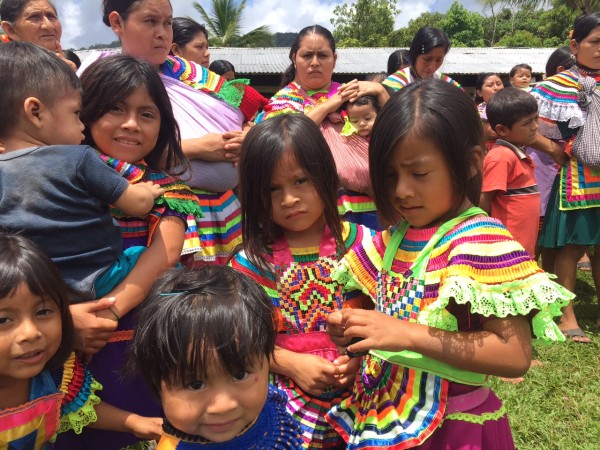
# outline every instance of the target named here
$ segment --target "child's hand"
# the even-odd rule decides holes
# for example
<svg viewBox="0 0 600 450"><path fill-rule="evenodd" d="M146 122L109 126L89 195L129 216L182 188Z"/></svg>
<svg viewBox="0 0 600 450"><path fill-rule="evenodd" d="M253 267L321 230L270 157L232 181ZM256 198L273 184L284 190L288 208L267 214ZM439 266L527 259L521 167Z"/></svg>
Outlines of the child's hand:
<svg viewBox="0 0 600 450"><path fill-rule="evenodd" d="M335 384L336 388L343 390L348 389L354 382L357 373L361 363L361 358L351 358L346 355L342 355L332 362L338 369L338 378Z"/></svg>
<svg viewBox="0 0 600 450"><path fill-rule="evenodd" d="M339 372L339 368L329 361L319 356L307 354L302 354L298 353L295 359L295 363L291 377L298 386L304 391L315 396L320 396L328 388L335 385L338 380L336 377Z"/></svg>
<svg viewBox="0 0 600 450"><path fill-rule="evenodd" d="M138 183L136 184L140 185L145 186L151 193L154 199L158 198L159 197L164 194L165 190L159 186L161 185L156 184L151 181L147 181Z"/></svg>
<svg viewBox="0 0 600 450"><path fill-rule="evenodd" d="M241 131L237 130L228 132L221 134L224 142L224 148L225 152L224 156L226 160L236 163L239 162L240 157L240 153L241 147L245 137L247 131Z"/></svg>
<svg viewBox="0 0 600 450"><path fill-rule="evenodd" d="M344 337L348 340L356 337L365 339L347 346L347 352L358 353L365 352L372 349L377 349L387 351L401 351L407 348L408 344L407 322L380 312L371 310L351 309L345 309L341 311L342 315L342 324L344 328Z"/></svg>
<svg viewBox="0 0 600 450"><path fill-rule="evenodd" d="M161 436L162 432L163 419L158 417L145 417L134 414L130 414L125 421L125 425L136 437L144 439L159 440Z"/></svg>
<svg viewBox="0 0 600 450"><path fill-rule="evenodd" d="M349 343L350 339L344 336L344 318L341 310L339 310L329 314L327 318L327 331L331 340L339 349L341 354L343 354L346 347Z"/></svg>
<svg viewBox="0 0 600 450"><path fill-rule="evenodd" d="M105 298L99 300L70 305L70 309L76 333L81 338L76 340L76 349L88 354L92 354L97 352L102 349L117 327L117 322L113 319L99 317L95 314L100 311L107 310L115 304L115 298Z"/></svg>

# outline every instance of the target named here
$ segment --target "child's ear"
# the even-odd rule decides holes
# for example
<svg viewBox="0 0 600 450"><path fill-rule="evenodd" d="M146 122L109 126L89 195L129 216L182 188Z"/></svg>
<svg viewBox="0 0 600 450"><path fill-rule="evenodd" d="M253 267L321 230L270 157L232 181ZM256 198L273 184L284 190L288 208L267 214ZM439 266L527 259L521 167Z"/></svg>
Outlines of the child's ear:
<svg viewBox="0 0 600 450"><path fill-rule="evenodd" d="M485 155L485 154L481 146L474 146L472 149L472 153L473 157L471 165L470 173L471 177L475 177L479 173L481 172Z"/></svg>
<svg viewBox="0 0 600 450"><path fill-rule="evenodd" d="M508 133L510 133L510 127L500 124L497 124L494 130L498 136L502 137L502 138L507 136Z"/></svg>
<svg viewBox="0 0 600 450"><path fill-rule="evenodd" d="M41 115L44 108L43 104L38 98L32 97L28 97L23 104L23 108L25 120L30 123L37 128L42 128L43 122Z"/></svg>

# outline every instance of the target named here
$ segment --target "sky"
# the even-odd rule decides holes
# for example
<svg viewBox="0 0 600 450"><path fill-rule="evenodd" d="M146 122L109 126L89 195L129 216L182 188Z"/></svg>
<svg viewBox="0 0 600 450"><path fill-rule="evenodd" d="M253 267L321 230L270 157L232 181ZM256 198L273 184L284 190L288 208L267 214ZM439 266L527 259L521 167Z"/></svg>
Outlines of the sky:
<svg viewBox="0 0 600 450"><path fill-rule="evenodd" d="M306 26L317 23L332 30L330 21L335 6L345 3L351 3L351 0L248 0L246 4L243 27L243 33L266 23L272 32L296 32ZM79 48L101 43L109 43L117 39L112 31L104 25L101 19L101 0L54 0L63 27L62 48ZM396 2L402 12L396 19L396 28L406 26L410 20L415 18L427 11L446 12L453 0L400 0ZM188 16L202 23L200 15L193 7L194 0L171 0L175 16ZM471 10L481 10L477 0L461 0L462 5ZM210 0L197 0L206 10L210 9Z"/></svg>

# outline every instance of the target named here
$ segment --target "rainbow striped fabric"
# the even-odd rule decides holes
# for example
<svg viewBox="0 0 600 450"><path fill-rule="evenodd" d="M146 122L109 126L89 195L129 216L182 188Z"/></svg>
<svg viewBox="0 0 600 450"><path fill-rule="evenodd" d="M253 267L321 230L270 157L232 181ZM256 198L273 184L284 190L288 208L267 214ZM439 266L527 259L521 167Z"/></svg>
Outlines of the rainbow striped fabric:
<svg viewBox="0 0 600 450"><path fill-rule="evenodd" d="M567 141L565 150L570 156L572 146L578 129L585 123L586 114L580 107L578 103L579 84L580 72L575 68L551 77L536 86L531 92L538 102L540 117L551 123L563 123L568 125L569 135L562 135ZM560 174L560 189L559 206L561 210L571 210L600 207L600 170L594 170L579 163L572 155L569 163L561 167ZM600 88L600 76L595 76L597 88ZM552 130L552 128L544 127L539 131ZM548 137L553 138L557 137L547 132Z"/></svg>
<svg viewBox="0 0 600 450"><path fill-rule="evenodd" d="M552 318L561 316L561 308L566 305L573 295L549 279L499 221L483 216L477 216L458 225L443 237L433 249L427 268L423 301L416 321L430 326L455 331L459 330L457 319L446 310L451 301L459 305L469 305L470 313L488 317L506 317L510 315L526 315L539 310L532 320L534 335L545 340L565 340ZM391 364L369 354L364 359L351 395L328 414L327 419L346 440L350 449L370 449L381 448L402 449L418 445L430 436L443 419L447 399L448 381L434 375ZM334 278L346 282L346 287L359 287L375 301L384 254L391 237L390 231L384 231L350 250L342 260ZM393 275L406 273L438 228L418 229L409 228L396 253L391 270Z"/></svg>
<svg viewBox="0 0 600 450"><path fill-rule="evenodd" d="M401 89L411 83L416 81L413 77L411 73L411 67L406 68L398 71L388 76L382 83L383 85L391 88L396 91ZM439 79L455 86L462 89L462 86L457 82L448 76L443 74L439 71L434 73L433 78Z"/></svg>
<svg viewBox="0 0 600 450"><path fill-rule="evenodd" d="M332 82L328 90L314 91L305 92L299 84L295 82L291 82L275 94L271 99L257 119L257 123L263 120L283 114L296 113L304 113L309 111L317 105L324 102L331 96L336 93L341 84L340 83Z"/></svg>

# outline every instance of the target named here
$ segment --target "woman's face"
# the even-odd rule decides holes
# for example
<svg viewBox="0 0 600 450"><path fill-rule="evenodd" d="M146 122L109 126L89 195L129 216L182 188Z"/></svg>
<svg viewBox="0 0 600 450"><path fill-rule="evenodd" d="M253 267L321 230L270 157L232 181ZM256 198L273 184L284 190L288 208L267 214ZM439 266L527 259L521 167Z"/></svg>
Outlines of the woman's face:
<svg viewBox="0 0 600 450"><path fill-rule="evenodd" d="M418 75L423 79L431 78L442 65L446 54L444 47L435 47L428 52L417 57L413 67Z"/></svg>
<svg viewBox="0 0 600 450"><path fill-rule="evenodd" d="M2 27L4 31L12 40L17 41L31 42L52 51L56 51L62 35L62 28L55 9L47 0L30 0L26 4L18 17L13 24L6 21L2 21Z"/></svg>
<svg viewBox="0 0 600 450"><path fill-rule="evenodd" d="M169 0L144 0L129 13L127 20L123 20L120 14L115 11L110 13L109 18L113 31L117 34L121 42L123 53L146 61L153 65L157 66L165 62L172 44L173 33L172 26L172 9Z"/></svg>
<svg viewBox="0 0 600 450"><path fill-rule="evenodd" d="M478 95L483 98L483 101L487 103L494 94L499 91L503 89L504 87L502 80L496 75L491 75L485 79L481 89L477 91Z"/></svg>
<svg viewBox="0 0 600 450"><path fill-rule="evenodd" d="M193 39L183 46L173 43L172 50L174 54L188 60L196 63L206 68L208 68L210 64L210 53L206 36L203 32L198 32Z"/></svg>
<svg viewBox="0 0 600 450"><path fill-rule="evenodd" d="M293 63L295 67L295 80L304 90L317 90L329 88L337 57L337 55L333 52L328 40L320 34L312 33L302 38L299 48L293 59Z"/></svg>
<svg viewBox="0 0 600 450"><path fill-rule="evenodd" d="M577 63L594 70L600 70L600 26L592 30L585 38L578 42L573 39L570 43L571 52L576 56Z"/></svg>

